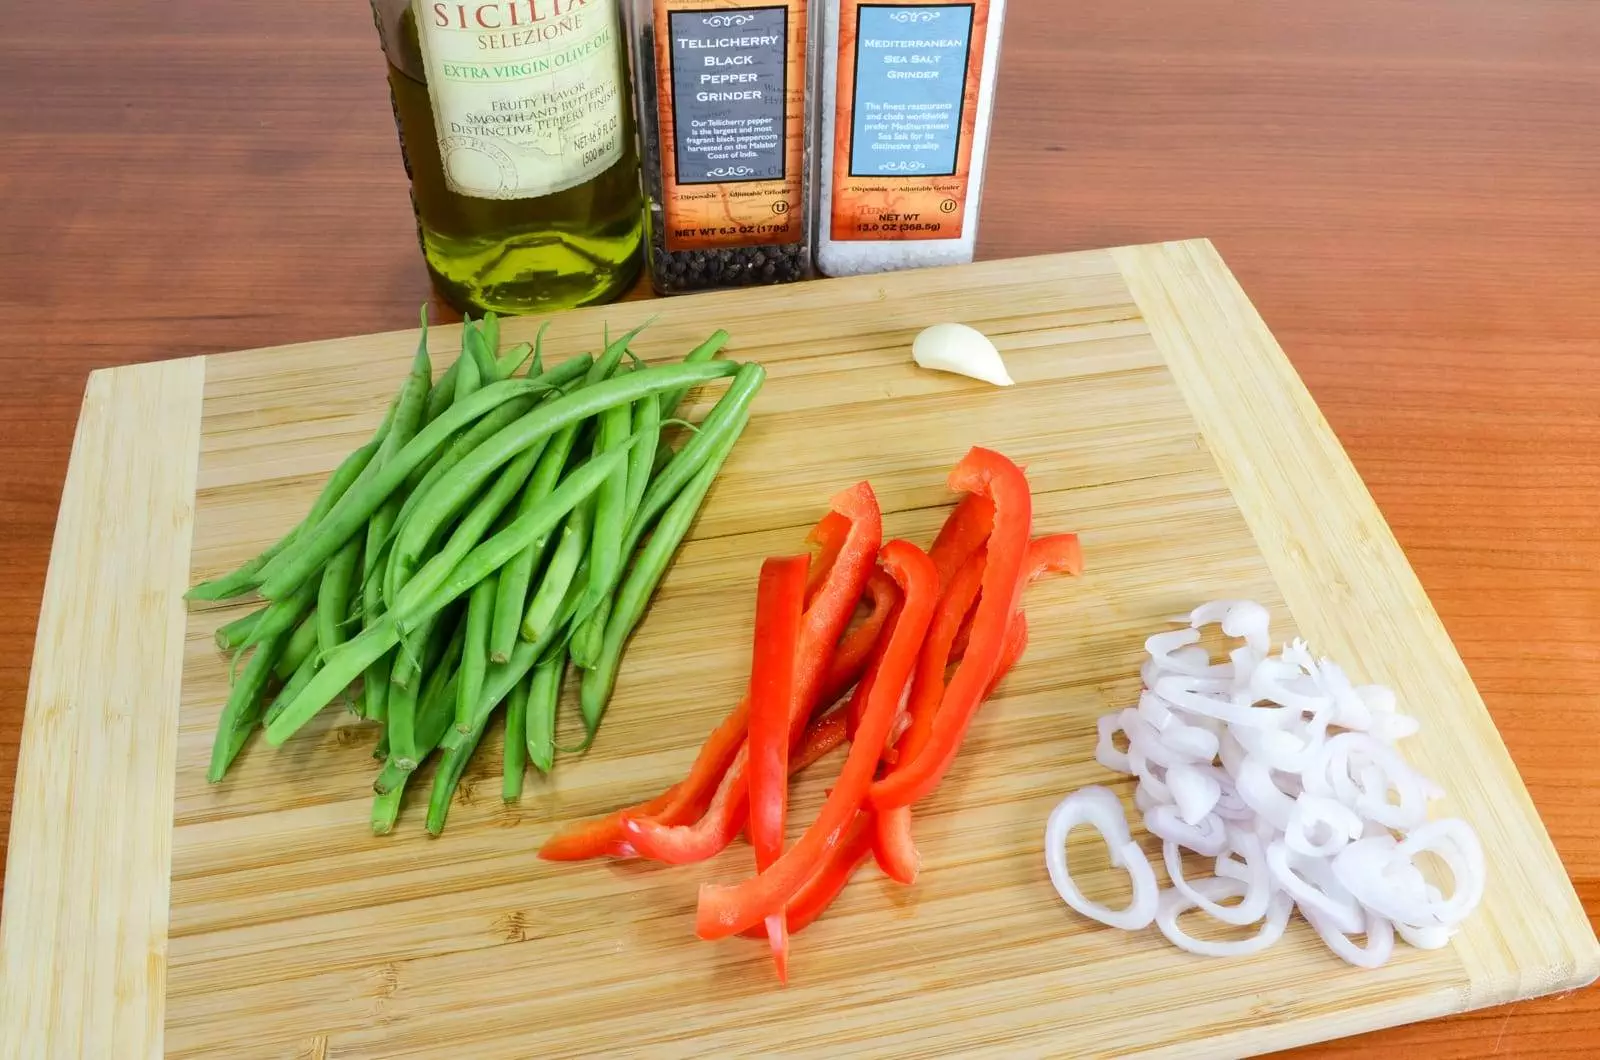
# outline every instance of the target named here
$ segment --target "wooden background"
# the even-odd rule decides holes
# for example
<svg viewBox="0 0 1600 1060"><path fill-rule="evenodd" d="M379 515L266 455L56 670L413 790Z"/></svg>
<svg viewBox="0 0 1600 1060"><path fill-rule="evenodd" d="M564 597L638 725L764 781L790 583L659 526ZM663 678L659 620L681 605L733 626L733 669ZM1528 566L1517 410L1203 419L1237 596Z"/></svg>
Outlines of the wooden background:
<svg viewBox="0 0 1600 1060"><path fill-rule="evenodd" d="M1576 0L1011 0L979 251L985 258L1204 235L1213 238L1299 369L1395 529L1488 702L1593 919L1600 912L1600 296L1600 6ZM55 511L86 371L97 366L410 326L425 289L370 16L363 0L314 0L222 5L202 0L0 4L0 329L9 339L0 350L0 844L5 839L26 677ZM1590 1056L1600 1050L1600 989L1327 1045L1297 1055L1331 1057L1395 1047L1417 1057Z"/></svg>

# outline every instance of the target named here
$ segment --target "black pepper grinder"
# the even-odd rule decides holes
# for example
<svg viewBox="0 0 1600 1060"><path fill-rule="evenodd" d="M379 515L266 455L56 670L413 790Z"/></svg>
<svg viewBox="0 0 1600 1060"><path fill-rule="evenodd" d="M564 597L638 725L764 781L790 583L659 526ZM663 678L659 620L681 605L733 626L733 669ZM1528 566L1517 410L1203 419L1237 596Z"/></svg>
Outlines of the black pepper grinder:
<svg viewBox="0 0 1600 1060"><path fill-rule="evenodd" d="M660 294L788 282L812 276L811 203L812 129L810 74L813 62L811 0L633 0L632 40L649 239L648 264L653 285Z"/></svg>

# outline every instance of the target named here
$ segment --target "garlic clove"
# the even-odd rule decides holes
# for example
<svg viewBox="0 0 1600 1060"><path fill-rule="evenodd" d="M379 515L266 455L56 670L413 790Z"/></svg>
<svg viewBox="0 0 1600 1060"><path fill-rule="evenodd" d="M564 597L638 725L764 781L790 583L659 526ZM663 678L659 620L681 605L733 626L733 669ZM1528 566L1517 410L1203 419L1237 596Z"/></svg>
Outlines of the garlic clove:
<svg viewBox="0 0 1600 1060"><path fill-rule="evenodd" d="M960 374L999 386L1013 385L1000 353L988 337L974 328L958 323L944 323L927 327L915 337L912 350L914 363L924 368Z"/></svg>

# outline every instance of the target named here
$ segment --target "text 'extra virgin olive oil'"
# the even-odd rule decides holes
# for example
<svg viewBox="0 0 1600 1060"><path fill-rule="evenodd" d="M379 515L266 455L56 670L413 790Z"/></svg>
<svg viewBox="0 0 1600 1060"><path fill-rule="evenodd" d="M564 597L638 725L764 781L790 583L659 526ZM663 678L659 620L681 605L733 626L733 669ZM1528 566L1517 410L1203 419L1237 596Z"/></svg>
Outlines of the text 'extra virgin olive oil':
<svg viewBox="0 0 1600 1060"><path fill-rule="evenodd" d="M424 256L439 294L462 311L514 314L550 311L613 299L629 288L641 265L642 207L619 0L373 0L374 15L388 61L391 93Z"/></svg>

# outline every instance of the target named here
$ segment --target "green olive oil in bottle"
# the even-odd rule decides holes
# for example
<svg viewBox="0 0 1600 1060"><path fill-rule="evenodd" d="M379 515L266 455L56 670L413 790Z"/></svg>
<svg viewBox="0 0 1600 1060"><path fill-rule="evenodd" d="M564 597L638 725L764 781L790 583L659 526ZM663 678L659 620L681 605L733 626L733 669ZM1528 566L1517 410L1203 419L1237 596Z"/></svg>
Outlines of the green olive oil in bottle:
<svg viewBox="0 0 1600 1060"><path fill-rule="evenodd" d="M386 56L392 100L424 255L438 293L461 311L509 314L544 312L615 299L632 285L641 264L642 206L619 0L371 0Z"/></svg>

